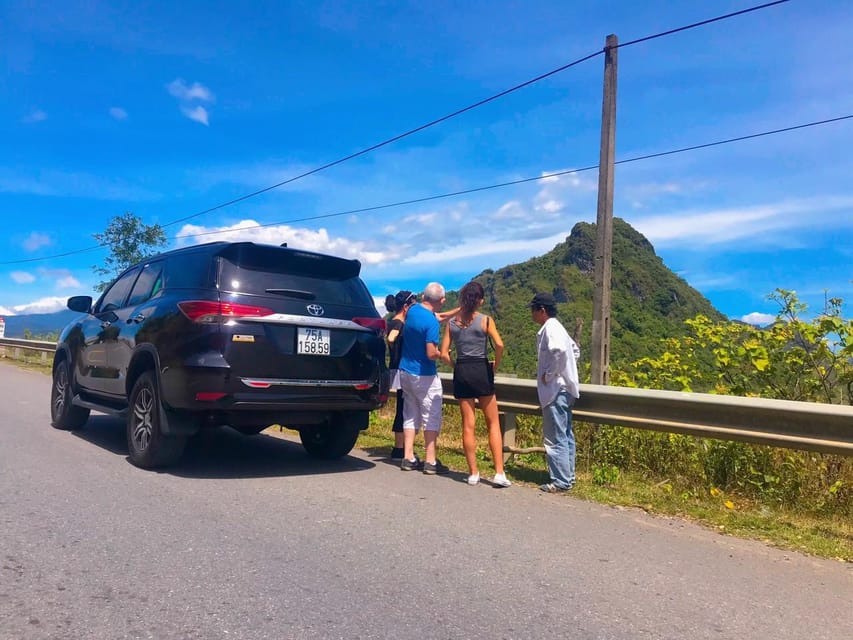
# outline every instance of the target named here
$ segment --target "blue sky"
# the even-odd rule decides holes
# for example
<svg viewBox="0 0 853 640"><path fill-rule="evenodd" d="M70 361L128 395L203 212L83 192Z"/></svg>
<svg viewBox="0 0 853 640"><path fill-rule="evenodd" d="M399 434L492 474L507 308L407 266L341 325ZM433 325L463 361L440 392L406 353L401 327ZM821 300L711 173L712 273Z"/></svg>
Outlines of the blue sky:
<svg viewBox="0 0 853 640"><path fill-rule="evenodd" d="M105 250L47 258L93 245L112 217L130 210L148 223L166 224L328 163L601 49L609 32L624 42L758 4L744 1L333 2L6 2L0 6L0 217L6 230L0 242L0 314L42 312L62 309L67 296L91 292ZM376 298L435 279L454 289L480 272L543 254L565 238L577 221L595 221L597 171L419 204L302 222L295 219L402 201L598 164L603 58L599 57L365 156L239 203L165 228L170 238L220 230L228 233L170 240L170 247L222 238L264 241L361 258L364 278ZM732 318L776 312L766 297L776 286L794 290L817 311L828 294L853 301L853 119L818 127L619 166L616 171L614 212L646 235L666 264ZM853 114L853 4L845 1L796 1L619 50L617 160Z"/></svg>

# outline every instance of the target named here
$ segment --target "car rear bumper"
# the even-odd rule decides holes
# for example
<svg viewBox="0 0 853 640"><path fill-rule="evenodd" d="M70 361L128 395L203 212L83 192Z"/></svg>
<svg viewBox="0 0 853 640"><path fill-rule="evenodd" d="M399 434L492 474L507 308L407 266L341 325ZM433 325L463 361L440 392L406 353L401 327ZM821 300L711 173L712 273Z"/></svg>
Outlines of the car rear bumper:
<svg viewBox="0 0 853 640"><path fill-rule="evenodd" d="M310 422L322 422L321 416L342 411L368 411L382 407L388 398L389 376L387 371L379 371L372 379L352 380L312 380L293 378L254 378L235 376L228 368L214 367L169 368L161 372L161 393L166 406L179 411L242 413L260 412L279 415L296 414L307 420L313 414L319 414Z"/></svg>

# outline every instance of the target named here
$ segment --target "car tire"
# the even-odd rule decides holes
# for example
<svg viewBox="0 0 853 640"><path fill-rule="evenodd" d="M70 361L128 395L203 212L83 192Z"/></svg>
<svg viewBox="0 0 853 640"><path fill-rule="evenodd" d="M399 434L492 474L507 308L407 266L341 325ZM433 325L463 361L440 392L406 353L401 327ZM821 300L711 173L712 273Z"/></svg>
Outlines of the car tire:
<svg viewBox="0 0 853 640"><path fill-rule="evenodd" d="M182 455L186 442L186 437L165 435L163 431L163 422L167 414L161 403L158 386L154 374L148 371L141 374L134 385L129 398L127 424L127 440L130 462L136 466L146 469L162 467L175 463Z"/></svg>
<svg viewBox="0 0 853 640"><path fill-rule="evenodd" d="M51 393L51 423L53 427L63 430L73 430L81 428L87 421L91 411L85 408L72 405L73 394L71 383L70 367L67 360L61 360L54 369Z"/></svg>
<svg viewBox="0 0 853 640"><path fill-rule="evenodd" d="M338 459L348 454L355 445L360 431L347 425L326 425L301 428L299 432L302 444L309 455L315 458L327 460Z"/></svg>

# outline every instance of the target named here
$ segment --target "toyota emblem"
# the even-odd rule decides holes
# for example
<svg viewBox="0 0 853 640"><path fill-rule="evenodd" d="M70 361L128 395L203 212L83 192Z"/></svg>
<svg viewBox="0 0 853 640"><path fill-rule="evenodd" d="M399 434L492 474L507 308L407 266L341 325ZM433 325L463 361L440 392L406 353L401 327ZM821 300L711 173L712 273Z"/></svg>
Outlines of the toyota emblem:
<svg viewBox="0 0 853 640"><path fill-rule="evenodd" d="M311 304L306 307L309 313L314 316L321 316L324 314L324 310L322 306L317 304Z"/></svg>

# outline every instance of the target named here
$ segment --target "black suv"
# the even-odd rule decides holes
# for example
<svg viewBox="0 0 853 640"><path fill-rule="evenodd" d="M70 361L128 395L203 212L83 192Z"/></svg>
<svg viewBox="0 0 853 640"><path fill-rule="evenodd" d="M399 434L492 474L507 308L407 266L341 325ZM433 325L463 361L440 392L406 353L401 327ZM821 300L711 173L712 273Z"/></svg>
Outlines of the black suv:
<svg viewBox="0 0 853 640"><path fill-rule="evenodd" d="M51 404L52 425L63 430L83 427L92 410L126 417L130 461L145 469L169 464L181 457L187 437L208 426L228 425L245 434L255 434L274 423L298 430L306 451L316 457L328 459L344 456L353 448L360 430L367 429L370 411L383 405L388 395L388 374L385 367L384 324L360 276L360 262L295 249L244 242L218 242L165 252L125 270L94 304L89 295L69 298L68 308L87 314L63 329L54 359Z"/></svg>

